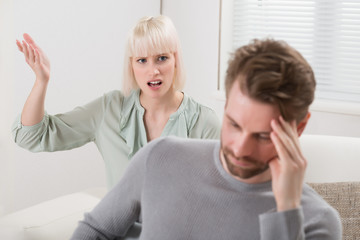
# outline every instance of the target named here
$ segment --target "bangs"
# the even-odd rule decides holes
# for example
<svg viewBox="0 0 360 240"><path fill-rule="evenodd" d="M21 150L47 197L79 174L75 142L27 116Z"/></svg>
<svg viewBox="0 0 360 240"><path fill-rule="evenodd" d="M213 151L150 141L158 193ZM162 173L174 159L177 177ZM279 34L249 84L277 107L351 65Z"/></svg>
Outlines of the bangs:
<svg viewBox="0 0 360 240"><path fill-rule="evenodd" d="M178 47L177 38L176 32L168 32L170 31L165 32L158 28L154 27L150 28L149 27L141 29L135 29L135 33L133 37L129 43L130 44L129 48L131 57L144 57L157 55L165 53L173 53L177 52Z"/></svg>

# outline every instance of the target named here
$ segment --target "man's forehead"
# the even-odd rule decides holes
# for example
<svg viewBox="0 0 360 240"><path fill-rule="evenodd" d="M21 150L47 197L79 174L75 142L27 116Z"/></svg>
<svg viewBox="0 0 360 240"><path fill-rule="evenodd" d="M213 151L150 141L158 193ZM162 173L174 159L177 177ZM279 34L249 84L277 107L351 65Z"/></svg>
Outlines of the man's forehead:
<svg viewBox="0 0 360 240"><path fill-rule="evenodd" d="M267 129L270 127L270 123L272 119L276 119L280 116L280 112L277 106L267 103L261 102L250 97L241 90L238 83L234 83L230 91L226 102L225 109L225 114L233 120L239 124L246 125L256 126L256 128Z"/></svg>

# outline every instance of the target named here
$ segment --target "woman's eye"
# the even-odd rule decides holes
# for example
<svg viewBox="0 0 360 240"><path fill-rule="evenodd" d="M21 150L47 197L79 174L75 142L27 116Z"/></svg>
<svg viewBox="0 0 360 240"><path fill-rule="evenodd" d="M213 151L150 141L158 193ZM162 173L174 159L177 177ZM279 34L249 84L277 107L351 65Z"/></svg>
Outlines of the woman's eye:
<svg viewBox="0 0 360 240"><path fill-rule="evenodd" d="M144 58L139 59L135 60L140 63L146 63L146 59Z"/></svg>
<svg viewBox="0 0 360 240"><path fill-rule="evenodd" d="M165 61L169 58L166 56L160 56L158 59L158 61L163 62L161 61Z"/></svg>
<svg viewBox="0 0 360 240"><path fill-rule="evenodd" d="M230 121L230 125L234 128L238 129L239 127L240 126L236 123L232 121Z"/></svg>

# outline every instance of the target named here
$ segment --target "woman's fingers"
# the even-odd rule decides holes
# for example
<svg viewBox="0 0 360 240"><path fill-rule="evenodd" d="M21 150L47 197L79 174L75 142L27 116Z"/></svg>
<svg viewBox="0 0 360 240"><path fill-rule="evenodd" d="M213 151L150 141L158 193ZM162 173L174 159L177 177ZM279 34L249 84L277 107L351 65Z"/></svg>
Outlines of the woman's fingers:
<svg viewBox="0 0 360 240"><path fill-rule="evenodd" d="M28 44L27 46L27 44L23 39L22 44L23 52L26 59L27 62L29 58Z"/></svg>
<svg viewBox="0 0 360 240"><path fill-rule="evenodd" d="M25 33L23 35L25 41L29 44L36 45L34 40L33 40L29 34Z"/></svg>
<svg viewBox="0 0 360 240"><path fill-rule="evenodd" d="M35 59L34 50L32 46L30 45L28 45L29 59L32 64L35 63Z"/></svg>
<svg viewBox="0 0 360 240"><path fill-rule="evenodd" d="M41 62L41 56L38 50L36 49L34 49L35 61L35 63L40 64Z"/></svg>
<svg viewBox="0 0 360 240"><path fill-rule="evenodd" d="M50 73L50 63L46 56L39 47L35 44L34 40L30 37L30 35L25 33L23 36L24 36L24 40L20 41L16 39L16 43L19 49L24 55L26 63L29 65L35 74L36 75L36 79L40 79L40 81L45 81L45 82L49 81Z"/></svg>
<svg viewBox="0 0 360 240"><path fill-rule="evenodd" d="M19 50L19 51L23 52L23 49L22 45L19 40L16 40L16 44Z"/></svg>
<svg viewBox="0 0 360 240"><path fill-rule="evenodd" d="M25 40L28 44L29 45L31 45L34 49L38 49L40 53L42 51L41 49L35 42L29 34L25 33L24 32L23 36Z"/></svg>
<svg viewBox="0 0 360 240"><path fill-rule="evenodd" d="M20 41L17 40L16 43L20 51L24 54L26 62L27 62L32 68L35 63L39 62L40 57L38 56L40 55L38 51L31 45L24 41L23 40L21 44Z"/></svg>
<svg viewBox="0 0 360 240"><path fill-rule="evenodd" d="M29 34L25 33L23 34L24 40L23 39L21 43L19 40L16 40L16 43L18 47L19 51L23 52L25 57L27 61L29 60L33 62L34 62L36 57L37 57L38 61L40 61L44 60L48 62L48 61L42 50L35 42ZM38 52L38 56L36 56L36 51Z"/></svg>

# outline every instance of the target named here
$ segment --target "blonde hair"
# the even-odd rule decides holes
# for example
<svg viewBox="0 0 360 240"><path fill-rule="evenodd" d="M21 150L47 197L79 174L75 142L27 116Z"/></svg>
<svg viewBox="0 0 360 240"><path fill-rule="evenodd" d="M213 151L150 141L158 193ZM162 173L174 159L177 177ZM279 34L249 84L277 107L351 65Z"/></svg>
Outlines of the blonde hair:
<svg viewBox="0 0 360 240"><path fill-rule="evenodd" d="M170 18L162 15L155 17L150 16L141 18L130 32L128 38L125 54L124 65L123 91L126 96L134 89L138 89L139 87L136 82L132 67L131 58L134 57L143 57L152 56L165 53L173 53L175 58L175 67L176 65L173 87L177 90L182 90L185 83L185 75L180 44L176 29Z"/></svg>

